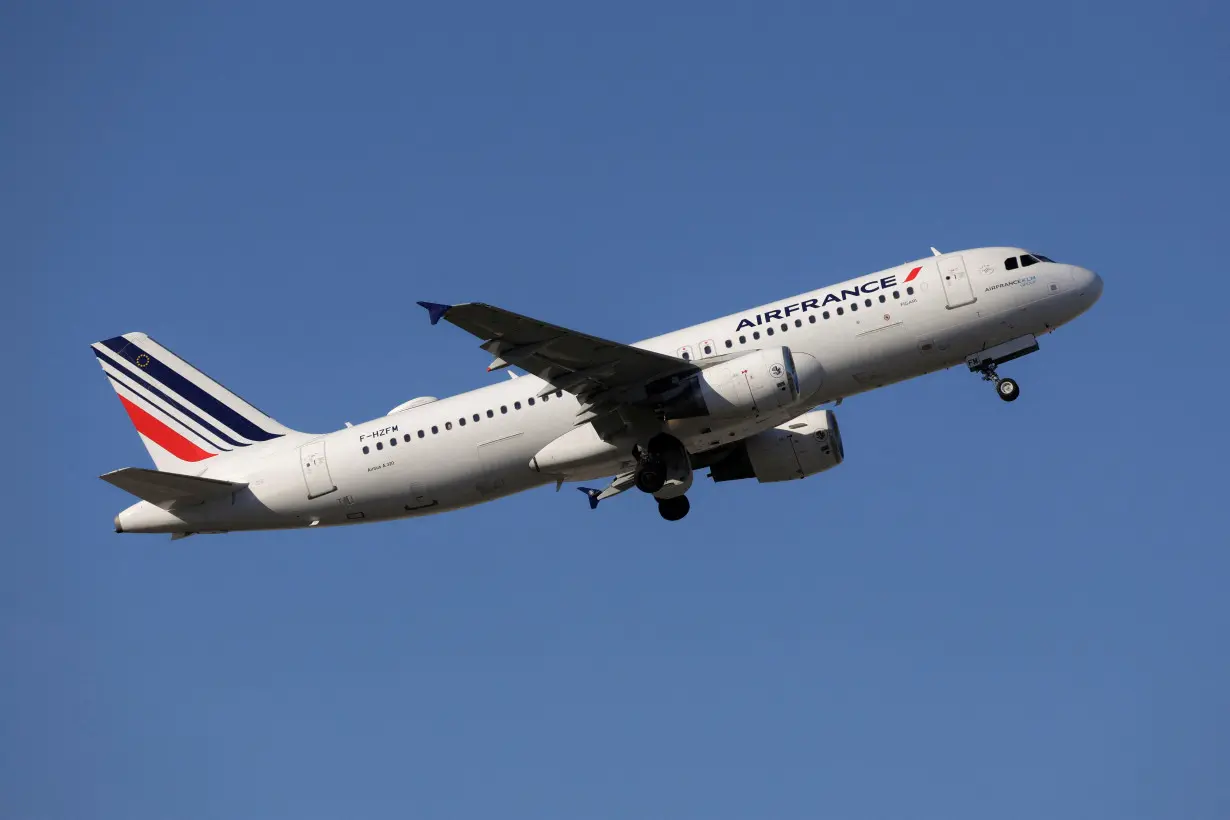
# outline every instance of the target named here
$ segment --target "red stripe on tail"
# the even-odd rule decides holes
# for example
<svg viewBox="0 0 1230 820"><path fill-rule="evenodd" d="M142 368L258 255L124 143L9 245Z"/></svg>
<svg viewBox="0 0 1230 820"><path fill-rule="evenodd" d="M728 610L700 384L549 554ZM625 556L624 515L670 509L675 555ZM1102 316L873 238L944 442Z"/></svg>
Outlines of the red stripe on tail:
<svg viewBox="0 0 1230 820"><path fill-rule="evenodd" d="M169 453L182 461L195 462L209 458L215 455L202 449L121 395L119 398L138 432L153 441Z"/></svg>
<svg viewBox="0 0 1230 820"><path fill-rule="evenodd" d="M910 282L915 279L918 274L921 270L921 265L911 270L904 281L906 283Z"/></svg>

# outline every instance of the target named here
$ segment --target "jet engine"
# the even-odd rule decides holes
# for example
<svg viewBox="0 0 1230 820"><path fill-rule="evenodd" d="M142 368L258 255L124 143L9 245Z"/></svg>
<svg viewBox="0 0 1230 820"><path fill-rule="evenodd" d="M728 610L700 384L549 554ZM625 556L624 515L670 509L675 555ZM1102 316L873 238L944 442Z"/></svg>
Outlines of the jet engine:
<svg viewBox="0 0 1230 820"><path fill-rule="evenodd" d="M844 450L835 414L830 410L816 410L804 414L779 427L764 431L739 443L726 458L712 465L710 475L717 482L749 478L755 478L762 483L803 478L836 466L844 460Z"/></svg>
<svg viewBox="0 0 1230 820"><path fill-rule="evenodd" d="M678 381L648 385L648 392L661 396L660 409L665 419L679 419L706 416L718 418L771 412L792 402L799 396L800 386L793 355L788 347L775 347L755 351L705 367L699 372Z"/></svg>

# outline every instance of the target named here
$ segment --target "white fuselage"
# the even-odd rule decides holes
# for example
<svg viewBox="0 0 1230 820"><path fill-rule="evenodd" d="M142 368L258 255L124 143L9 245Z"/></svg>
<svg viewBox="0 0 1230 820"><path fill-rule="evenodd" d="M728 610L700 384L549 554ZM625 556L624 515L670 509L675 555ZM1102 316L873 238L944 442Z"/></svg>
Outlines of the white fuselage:
<svg viewBox="0 0 1230 820"><path fill-rule="evenodd" d="M1004 260L1027 253L1018 248L987 248L922 259L639 342L634 346L691 360L734 356L761 348L787 346L808 377L795 403L774 413L717 422L705 417L661 423L695 455L780 425L814 406L962 363L968 355L1015 338L1045 334L1087 310L1101 294L1101 279L1086 269L1066 264L1044 262L1008 270ZM171 512L144 501L122 512L115 523L126 532L199 532L337 525L421 515L469 506L559 480L585 480L617 472L618 463L587 465L586 471L561 475L534 471L530 463L537 452L577 426L579 402L567 391L536 398L547 384L534 376L521 376L458 395L429 402L322 436L294 433L210 464L202 476L246 483L248 488L234 497ZM315 458L310 478L304 473L304 455Z"/></svg>

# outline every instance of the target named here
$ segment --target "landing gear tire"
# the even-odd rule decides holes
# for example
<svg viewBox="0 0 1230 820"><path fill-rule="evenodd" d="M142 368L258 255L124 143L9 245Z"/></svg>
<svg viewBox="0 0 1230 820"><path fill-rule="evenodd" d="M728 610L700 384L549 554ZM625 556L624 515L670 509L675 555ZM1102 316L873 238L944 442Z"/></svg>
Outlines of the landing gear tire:
<svg viewBox="0 0 1230 820"><path fill-rule="evenodd" d="M673 498L658 500L659 513L666 521L677 521L685 517L688 513L690 509L690 502L686 496L679 496Z"/></svg>
<svg viewBox="0 0 1230 820"><path fill-rule="evenodd" d="M658 492L664 485L667 477L666 464L660 457L652 456L646 456L641 462L635 477L635 483L638 489L646 493L651 494Z"/></svg>
<svg viewBox="0 0 1230 820"><path fill-rule="evenodd" d="M997 393L1002 400L1006 402L1010 402L1015 400L1020 396L1019 386L1012 378L1001 378L996 384L996 389Z"/></svg>

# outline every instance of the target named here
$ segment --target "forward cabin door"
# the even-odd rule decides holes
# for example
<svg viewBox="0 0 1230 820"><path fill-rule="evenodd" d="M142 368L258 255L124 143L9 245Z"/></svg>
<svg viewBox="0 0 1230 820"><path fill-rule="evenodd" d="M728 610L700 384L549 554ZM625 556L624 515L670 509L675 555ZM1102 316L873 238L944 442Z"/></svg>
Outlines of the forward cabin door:
<svg viewBox="0 0 1230 820"><path fill-rule="evenodd" d="M325 451L326 439L321 438L303 445L299 450L302 472L307 489L308 499L325 495L337 489L331 477L328 468Z"/></svg>
<svg viewBox="0 0 1230 820"><path fill-rule="evenodd" d="M968 275L961 255L946 256L940 260L940 267L941 281L949 308L956 308L976 301L972 288L972 284Z"/></svg>

